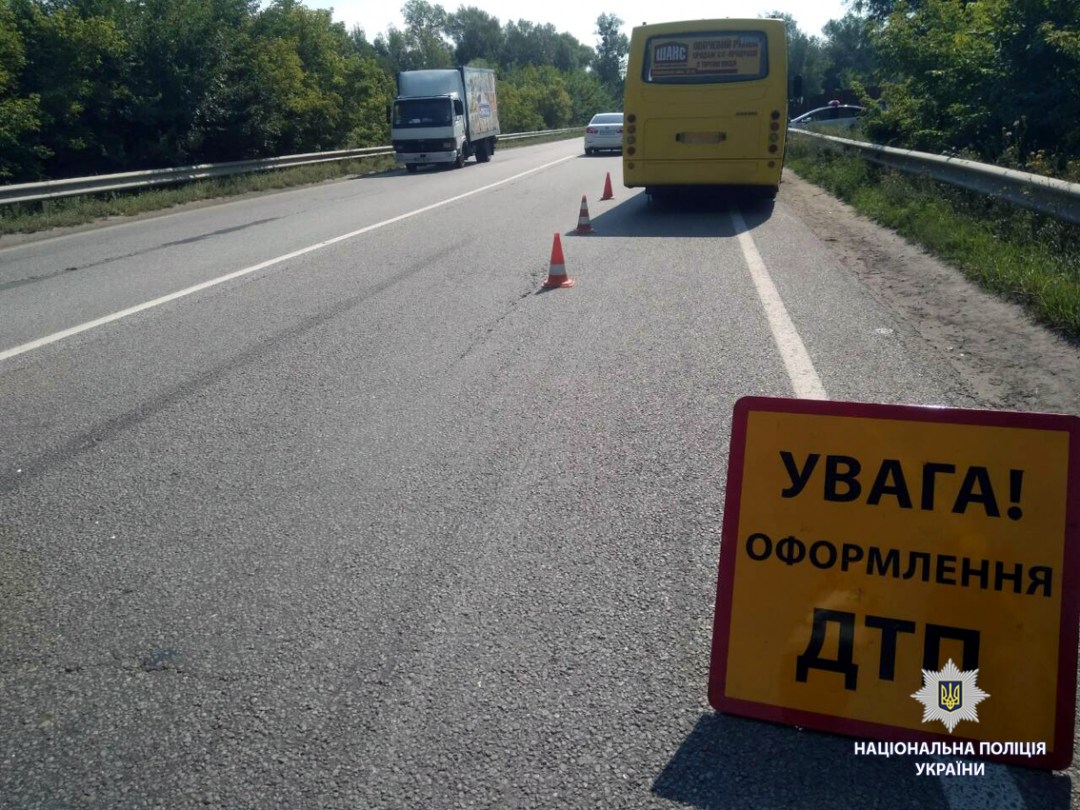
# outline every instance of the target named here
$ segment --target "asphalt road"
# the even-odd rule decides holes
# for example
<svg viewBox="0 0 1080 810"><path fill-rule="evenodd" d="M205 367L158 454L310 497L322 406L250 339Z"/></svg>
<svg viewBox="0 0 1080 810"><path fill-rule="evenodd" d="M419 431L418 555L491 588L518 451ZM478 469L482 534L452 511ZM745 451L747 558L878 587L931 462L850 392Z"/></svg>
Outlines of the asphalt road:
<svg viewBox="0 0 1080 810"><path fill-rule="evenodd" d="M982 407L996 405L912 314L850 268L783 189L775 206L736 204L806 355L800 360L776 335L727 205L658 209L622 186L618 158L584 158L577 141L500 151L488 165L413 175L397 172L222 203L0 248L0 806L45 807L1067 808L1077 775L992 766L982 781L915 777L914 759L853 757L850 739L714 714L705 700L732 406L742 395L801 396L816 382L830 399ZM1032 367L1050 377L1077 373L1038 353L1047 336L1014 315ZM557 231L576 287L540 293ZM1075 412L1075 391L1051 385L1027 407ZM571 235L585 193L596 234ZM605 172L612 172L616 200L599 201ZM966 317L978 318L984 304L972 291Z"/></svg>

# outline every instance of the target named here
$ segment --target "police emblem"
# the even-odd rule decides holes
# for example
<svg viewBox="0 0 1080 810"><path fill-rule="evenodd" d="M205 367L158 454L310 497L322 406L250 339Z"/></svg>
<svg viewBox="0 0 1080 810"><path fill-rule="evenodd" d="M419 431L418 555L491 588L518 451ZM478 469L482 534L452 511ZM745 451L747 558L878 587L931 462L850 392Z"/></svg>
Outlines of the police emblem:
<svg viewBox="0 0 1080 810"><path fill-rule="evenodd" d="M976 685L979 669L961 672L950 658L940 672L922 670L923 680L923 688L910 696L924 705L922 723L940 719L951 734L960 720L967 720L978 723L976 705L991 696Z"/></svg>
<svg viewBox="0 0 1080 810"><path fill-rule="evenodd" d="M947 711L952 712L962 707L962 698L963 692L962 685L962 681L945 681L943 680L938 682L938 707Z"/></svg>

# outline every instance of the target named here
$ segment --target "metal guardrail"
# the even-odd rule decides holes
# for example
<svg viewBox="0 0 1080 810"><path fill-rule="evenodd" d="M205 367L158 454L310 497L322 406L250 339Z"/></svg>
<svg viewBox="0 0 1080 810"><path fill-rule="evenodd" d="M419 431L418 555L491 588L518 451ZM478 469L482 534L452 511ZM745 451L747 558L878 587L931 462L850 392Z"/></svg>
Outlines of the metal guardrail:
<svg viewBox="0 0 1080 810"><path fill-rule="evenodd" d="M866 143L808 131L803 129L789 128L788 132L828 143L835 147L857 153L866 160L904 172L925 175L939 181L962 187L985 195L1000 198L1016 205L1041 212L1080 225L1080 184L963 159Z"/></svg>
<svg viewBox="0 0 1080 810"><path fill-rule="evenodd" d="M196 165L172 168L0 186L0 205L24 202L35 202L94 193L130 190L198 180L328 162L394 155L392 145L366 148L302 154L272 158ZM580 131L580 127L499 135L499 140L514 140Z"/></svg>
<svg viewBox="0 0 1080 810"><path fill-rule="evenodd" d="M507 134L499 136L499 140L514 140L535 137L573 132L583 132L584 126L580 127L575 127L520 133Z"/></svg>

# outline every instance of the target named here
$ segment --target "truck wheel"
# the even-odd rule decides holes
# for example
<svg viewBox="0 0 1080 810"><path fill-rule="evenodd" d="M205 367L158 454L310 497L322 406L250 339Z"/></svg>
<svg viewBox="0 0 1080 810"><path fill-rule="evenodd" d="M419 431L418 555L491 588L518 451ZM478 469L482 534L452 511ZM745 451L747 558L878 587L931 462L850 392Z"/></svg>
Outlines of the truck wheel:
<svg viewBox="0 0 1080 810"><path fill-rule="evenodd" d="M417 170L417 164L405 164L406 171L409 173L415 173Z"/></svg>
<svg viewBox="0 0 1080 810"><path fill-rule="evenodd" d="M465 162L464 152L459 148L453 165L454 168L459 169L463 167Z"/></svg>
<svg viewBox="0 0 1080 810"><path fill-rule="evenodd" d="M491 156L489 144L485 141L481 141L476 146L475 153L476 159L478 163L485 163L489 161Z"/></svg>

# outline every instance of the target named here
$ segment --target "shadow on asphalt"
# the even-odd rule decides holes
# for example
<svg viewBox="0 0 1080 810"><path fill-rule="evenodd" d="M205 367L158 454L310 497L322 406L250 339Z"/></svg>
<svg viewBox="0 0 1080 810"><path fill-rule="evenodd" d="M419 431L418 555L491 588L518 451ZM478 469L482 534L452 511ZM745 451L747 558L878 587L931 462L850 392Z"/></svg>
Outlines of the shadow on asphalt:
<svg viewBox="0 0 1080 810"><path fill-rule="evenodd" d="M1044 810L1067 810L1070 805L1071 780L1065 775L987 764L988 777L928 777L916 774L916 764L933 758L861 756L854 755L855 740L710 712L703 715L654 783L651 792L662 798L704 810L746 810L750 808L841 808L851 810L914 808L936 810L994 810L1011 805L997 804L993 782L1010 776L1026 807ZM949 801L942 783L945 778L970 801L959 806Z"/></svg>
<svg viewBox="0 0 1080 810"><path fill-rule="evenodd" d="M577 234L576 229L569 229L564 236L577 238L622 237L721 238L735 236L729 212L731 207L738 208L750 230L768 220L772 213L774 203L747 192L680 193L670 199L662 200L622 188L615 190L615 200L608 202L589 199L588 205L593 233L586 235Z"/></svg>

